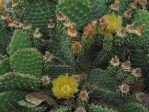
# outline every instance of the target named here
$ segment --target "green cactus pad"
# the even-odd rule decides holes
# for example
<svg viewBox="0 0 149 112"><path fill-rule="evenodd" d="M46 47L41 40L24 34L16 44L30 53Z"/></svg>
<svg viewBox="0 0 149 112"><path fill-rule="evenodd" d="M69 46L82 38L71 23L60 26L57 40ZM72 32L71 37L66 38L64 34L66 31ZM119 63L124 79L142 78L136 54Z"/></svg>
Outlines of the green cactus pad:
<svg viewBox="0 0 149 112"><path fill-rule="evenodd" d="M32 46L31 37L30 33L29 33L26 31L20 30L16 30L14 33L9 46L9 50L10 54L12 54L18 50L19 49L27 48L31 48Z"/></svg>
<svg viewBox="0 0 149 112"><path fill-rule="evenodd" d="M68 16L71 21L75 23L76 23L77 28L79 28L86 24L87 24L87 23L89 20L88 16L90 15L91 11L91 4L89 0L74 0L76 1L72 0L59 0L59 2L57 6L57 13L60 12L64 13L64 15Z"/></svg>
<svg viewBox="0 0 149 112"><path fill-rule="evenodd" d="M74 58L72 54L71 48L71 44L74 42L75 38L73 36L73 38L67 35L68 28L62 24L64 23L62 22L58 22L56 26L56 36L54 37L52 41L53 41L53 42L49 44L49 51L51 52L56 56L62 59L62 58L68 62L69 63L71 63L72 62Z"/></svg>
<svg viewBox="0 0 149 112"><path fill-rule="evenodd" d="M149 59L146 55L143 50L139 49L136 49L132 51L131 54L132 54L131 57L131 61L133 65L132 64L133 68L141 68L142 72L142 77L144 78L145 84L147 88L148 91L149 89L149 60L148 62Z"/></svg>
<svg viewBox="0 0 149 112"><path fill-rule="evenodd" d="M36 50L37 49L32 48L30 49L23 49L16 52L10 57L10 63L11 67L13 70L13 71L25 74L28 74L36 76L41 76L43 67L43 61L41 53Z"/></svg>
<svg viewBox="0 0 149 112"><path fill-rule="evenodd" d="M42 112L46 110L46 107L44 106L39 105L41 106L37 106L33 104L23 100L19 101L18 104L22 107L22 111L25 112Z"/></svg>
<svg viewBox="0 0 149 112"><path fill-rule="evenodd" d="M125 101L121 95L121 94L118 93L105 88L101 88L99 87L92 90L94 91L90 94L90 98L92 99L96 99L96 101L103 102L107 104L109 104L109 103L116 106L119 104L123 103Z"/></svg>
<svg viewBox="0 0 149 112"><path fill-rule="evenodd" d="M118 83L111 75L110 76L106 70L98 69L94 69L90 72L89 77L90 81L94 84L99 87L106 88L108 88L110 90L116 90L118 85Z"/></svg>
<svg viewBox="0 0 149 112"><path fill-rule="evenodd" d="M19 101L25 98L25 92L19 91L4 91L6 92L1 92L0 95L0 102L1 102L0 106L1 112L20 112L21 109L17 103Z"/></svg>
<svg viewBox="0 0 149 112"><path fill-rule="evenodd" d="M146 20L149 20L149 13L143 10L139 10L138 12L137 10L135 17L134 16L134 20L136 23L136 28L140 27L141 25L145 25L145 27L144 31L143 31L141 36L140 37L138 36L132 35L129 37L128 38L130 42L131 43L135 46L142 46L149 45L149 35L148 37L149 33L149 21Z"/></svg>
<svg viewBox="0 0 149 112"><path fill-rule="evenodd" d="M4 57L0 55L0 75L2 75L6 73L6 72L10 72L11 71L9 61L10 60L6 57Z"/></svg>
<svg viewBox="0 0 149 112"><path fill-rule="evenodd" d="M44 30L48 28L48 25L49 19L54 19L55 17L55 10L56 6L55 2L53 2L50 0L18 0L17 6L14 8L14 12L13 12L17 20L22 21L22 22L25 21L29 22L32 26L33 30L34 29L37 27L38 27L44 31Z"/></svg>
<svg viewBox="0 0 149 112"><path fill-rule="evenodd" d="M122 104L121 108L121 112L149 112L147 108L143 107L144 106L140 104L135 102L127 102L129 103Z"/></svg>
<svg viewBox="0 0 149 112"><path fill-rule="evenodd" d="M118 55L118 56L121 55L121 54L123 51L124 50L123 47L117 46L112 46L112 48L110 48L106 49L108 48L103 48L100 52L99 50L99 54L98 52L97 55L94 60L94 64L97 66L99 66L103 68L104 68L108 65L110 60L111 60L113 56ZM106 46L108 46L107 44Z"/></svg>
<svg viewBox="0 0 149 112"><path fill-rule="evenodd" d="M119 15L123 15L124 12L129 8L130 2L129 0L120 0L120 7L118 11Z"/></svg>
<svg viewBox="0 0 149 112"><path fill-rule="evenodd" d="M64 33L62 32L66 30L64 27L65 26L61 23L57 23L56 26L56 30L54 35L55 37L50 40L53 40L49 42L48 45L48 51L55 55L56 56L60 56L58 57L62 56L61 52L60 51L61 47L60 46L60 39L58 38L62 38Z"/></svg>
<svg viewBox="0 0 149 112"><path fill-rule="evenodd" d="M92 104L88 107L90 108L89 112L118 112L116 111L115 110L106 108L107 107L103 108L102 106Z"/></svg>
<svg viewBox="0 0 149 112"><path fill-rule="evenodd" d="M30 90L35 88L39 88L40 86L40 80L37 78L28 74L23 74L15 73L9 72L11 73L7 73L1 76L0 77L0 88L3 90Z"/></svg>
<svg viewBox="0 0 149 112"><path fill-rule="evenodd" d="M91 21L95 19L97 19L98 20L103 14L106 10L108 6L108 4L107 6L108 0L90 0L92 9L91 16L90 15Z"/></svg>

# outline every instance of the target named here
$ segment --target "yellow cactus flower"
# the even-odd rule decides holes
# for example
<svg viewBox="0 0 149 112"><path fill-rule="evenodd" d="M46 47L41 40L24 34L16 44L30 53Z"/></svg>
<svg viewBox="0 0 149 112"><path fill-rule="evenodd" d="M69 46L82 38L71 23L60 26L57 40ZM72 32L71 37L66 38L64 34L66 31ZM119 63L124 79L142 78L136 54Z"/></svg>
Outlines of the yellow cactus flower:
<svg viewBox="0 0 149 112"><path fill-rule="evenodd" d="M3 13L5 9L4 4L5 6L5 0L0 0L0 14L2 14Z"/></svg>
<svg viewBox="0 0 149 112"><path fill-rule="evenodd" d="M117 32L122 26L122 22L123 24L122 19L121 17L114 14L110 14L112 15L106 15L101 18L100 21L101 28L105 30L107 32L112 34Z"/></svg>
<svg viewBox="0 0 149 112"><path fill-rule="evenodd" d="M63 98L68 99L72 97L74 97L74 95L78 90L78 85L79 85L77 80L72 77L73 76L68 76L68 74L64 75L61 75L56 79L52 82L53 86L52 90L54 95L59 99Z"/></svg>

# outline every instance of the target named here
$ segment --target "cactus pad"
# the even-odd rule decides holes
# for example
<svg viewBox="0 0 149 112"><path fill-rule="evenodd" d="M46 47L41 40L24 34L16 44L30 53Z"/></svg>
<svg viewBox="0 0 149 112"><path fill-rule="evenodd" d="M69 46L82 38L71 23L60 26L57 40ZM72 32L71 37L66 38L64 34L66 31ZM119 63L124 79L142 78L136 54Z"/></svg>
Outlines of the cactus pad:
<svg viewBox="0 0 149 112"><path fill-rule="evenodd" d="M40 76L42 73L43 65L42 56L36 49L30 48L32 49L26 49L20 50L14 53L15 54L11 56L10 59L10 63L11 67L13 70L13 71L25 74L29 74L37 76Z"/></svg>

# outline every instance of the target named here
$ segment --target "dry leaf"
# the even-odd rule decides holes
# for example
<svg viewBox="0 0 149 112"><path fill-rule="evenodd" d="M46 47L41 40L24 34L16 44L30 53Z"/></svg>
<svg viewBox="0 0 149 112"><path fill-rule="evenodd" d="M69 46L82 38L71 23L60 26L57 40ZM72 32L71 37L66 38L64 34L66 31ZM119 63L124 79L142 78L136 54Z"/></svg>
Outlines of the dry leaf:
<svg viewBox="0 0 149 112"><path fill-rule="evenodd" d="M26 95L26 101L27 101L35 105L39 105L46 100L44 99L46 98L42 97L42 95L38 92L33 92Z"/></svg>
<svg viewBox="0 0 149 112"><path fill-rule="evenodd" d="M35 105L39 105L43 102L45 101L48 105L52 106L56 106L57 105L54 99L48 95L41 91L39 92L33 92L26 95L26 100L31 103Z"/></svg>
<svg viewBox="0 0 149 112"><path fill-rule="evenodd" d="M57 104L55 100L51 97L43 92L40 92L44 98L46 102L48 105L57 106Z"/></svg>

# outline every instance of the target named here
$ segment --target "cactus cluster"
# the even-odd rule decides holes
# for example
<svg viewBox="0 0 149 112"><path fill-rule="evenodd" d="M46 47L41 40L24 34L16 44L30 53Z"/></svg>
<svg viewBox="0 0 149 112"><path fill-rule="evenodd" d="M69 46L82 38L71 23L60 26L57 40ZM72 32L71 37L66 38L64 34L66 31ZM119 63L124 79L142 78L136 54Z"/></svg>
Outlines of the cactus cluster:
<svg viewBox="0 0 149 112"><path fill-rule="evenodd" d="M0 0L0 12L1 16L0 21L0 111L3 112L149 112L148 108L149 108L147 99L149 91L149 22L147 21L149 18L149 0L9 0L11 1Z"/></svg>

